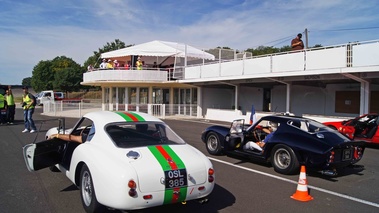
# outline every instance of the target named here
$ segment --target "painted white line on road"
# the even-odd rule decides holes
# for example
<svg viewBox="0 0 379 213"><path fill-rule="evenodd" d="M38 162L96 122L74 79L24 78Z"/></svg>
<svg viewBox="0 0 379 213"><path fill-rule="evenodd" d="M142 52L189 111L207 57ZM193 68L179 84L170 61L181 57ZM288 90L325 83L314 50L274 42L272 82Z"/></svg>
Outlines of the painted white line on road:
<svg viewBox="0 0 379 213"><path fill-rule="evenodd" d="M284 178L270 174L256 170L248 168L238 165L228 162L224 161L214 158L208 156L209 159L213 161L214 161L228 165L245 170L273 178L287 182L295 184L298 184L298 182ZM308 184L308 188L323 192L329 194L339 197L347 199L358 202L364 204L379 208L379 204L377 203L372 202L364 200L350 196L342 194L314 186L309 186Z"/></svg>

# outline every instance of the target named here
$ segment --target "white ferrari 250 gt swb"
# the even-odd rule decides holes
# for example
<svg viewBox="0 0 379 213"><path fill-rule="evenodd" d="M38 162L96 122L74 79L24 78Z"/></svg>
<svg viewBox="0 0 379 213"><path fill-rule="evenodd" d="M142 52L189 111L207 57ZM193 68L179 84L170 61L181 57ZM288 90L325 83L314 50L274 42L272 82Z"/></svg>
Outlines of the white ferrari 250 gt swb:
<svg viewBox="0 0 379 213"><path fill-rule="evenodd" d="M47 140L26 145L23 149L24 158L29 171L35 171L48 167L52 170L58 170L65 174L74 184L80 188L81 198L84 209L88 212L96 212L106 207L121 210L134 210L192 200L198 200L205 203L214 187L215 181L215 176L212 164L204 154L181 139L169 126L159 119L148 114L137 112L122 112L100 111L88 113L82 117L72 129L65 129L64 119L59 119L59 126L51 129L46 134ZM70 134L73 139L77 136L81 136L83 143L63 141L60 136L49 139L52 134Z"/></svg>

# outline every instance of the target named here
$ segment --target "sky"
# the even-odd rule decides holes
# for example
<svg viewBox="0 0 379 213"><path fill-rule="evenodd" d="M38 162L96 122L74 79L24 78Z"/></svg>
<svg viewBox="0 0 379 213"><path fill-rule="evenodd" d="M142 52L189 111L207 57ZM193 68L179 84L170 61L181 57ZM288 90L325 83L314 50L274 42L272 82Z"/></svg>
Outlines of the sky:
<svg viewBox="0 0 379 213"><path fill-rule="evenodd" d="M82 65L95 51L116 39L123 41L126 45L134 45L157 40L184 43L200 49L208 49L218 47L227 47L241 51L262 46L282 47L290 44L291 40L299 33L304 33L307 28L309 47L318 44L325 46L345 44L349 42L379 40L379 0L215 0L66 0L62 1L54 0L0 0L0 84L9 85L21 85L23 79L32 76L33 68L41 61L51 60L58 56L67 56Z"/></svg>

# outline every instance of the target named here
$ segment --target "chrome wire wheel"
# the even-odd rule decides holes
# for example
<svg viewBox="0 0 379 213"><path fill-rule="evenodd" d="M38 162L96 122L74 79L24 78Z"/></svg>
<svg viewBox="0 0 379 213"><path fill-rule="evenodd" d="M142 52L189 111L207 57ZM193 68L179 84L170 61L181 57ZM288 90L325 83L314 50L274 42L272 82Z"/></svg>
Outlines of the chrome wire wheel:
<svg viewBox="0 0 379 213"><path fill-rule="evenodd" d="M291 164L291 160L292 161L291 155L287 149L283 148L280 148L276 150L274 156L274 162L276 166L280 169L286 170Z"/></svg>
<svg viewBox="0 0 379 213"><path fill-rule="evenodd" d="M208 137L207 142L207 146L209 150L215 152L218 147L218 138L214 135L212 134Z"/></svg>
<svg viewBox="0 0 379 213"><path fill-rule="evenodd" d="M92 182L90 173L88 171L84 171L82 175L81 182L82 191L81 189L83 201L86 206L90 206L90 205L92 201L93 195Z"/></svg>
<svg viewBox="0 0 379 213"><path fill-rule="evenodd" d="M220 155L222 152L221 143L219 138L217 134L213 132L212 132L207 135L206 146L208 152L213 155Z"/></svg>

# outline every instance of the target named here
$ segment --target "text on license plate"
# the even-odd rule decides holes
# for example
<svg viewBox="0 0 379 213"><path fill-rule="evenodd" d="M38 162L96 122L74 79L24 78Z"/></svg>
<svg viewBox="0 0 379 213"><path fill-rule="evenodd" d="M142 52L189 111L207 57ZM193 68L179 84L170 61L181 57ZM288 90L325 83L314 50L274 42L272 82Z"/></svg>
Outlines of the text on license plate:
<svg viewBox="0 0 379 213"><path fill-rule="evenodd" d="M343 152L342 160L348 160L352 159L352 151L349 149L344 149Z"/></svg>
<svg viewBox="0 0 379 213"><path fill-rule="evenodd" d="M187 186L187 176L186 169L179 169L177 170L173 170L165 171L165 187L167 188L171 188Z"/></svg>

